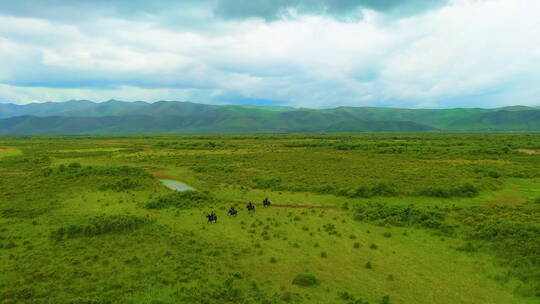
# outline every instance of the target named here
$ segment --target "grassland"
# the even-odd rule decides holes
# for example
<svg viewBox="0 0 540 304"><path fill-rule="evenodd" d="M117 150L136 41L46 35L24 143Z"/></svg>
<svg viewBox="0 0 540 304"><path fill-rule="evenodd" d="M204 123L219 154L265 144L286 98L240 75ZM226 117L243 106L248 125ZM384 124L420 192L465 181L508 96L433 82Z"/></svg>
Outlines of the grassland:
<svg viewBox="0 0 540 304"><path fill-rule="evenodd" d="M0 303L376 303L539 303L540 297L540 153L540 138L539 134L384 134L338 135L299 134L295 135L211 135L36 137L0 137ZM199 191L176 193L162 185L159 178L177 179ZM243 205L249 200L258 203L256 212L248 215ZM205 215L213 210L219 215L217 224L207 224ZM231 205L240 209L237 217L227 217L226 212ZM274 205L266 209L259 205L263 197L269 197Z"/></svg>

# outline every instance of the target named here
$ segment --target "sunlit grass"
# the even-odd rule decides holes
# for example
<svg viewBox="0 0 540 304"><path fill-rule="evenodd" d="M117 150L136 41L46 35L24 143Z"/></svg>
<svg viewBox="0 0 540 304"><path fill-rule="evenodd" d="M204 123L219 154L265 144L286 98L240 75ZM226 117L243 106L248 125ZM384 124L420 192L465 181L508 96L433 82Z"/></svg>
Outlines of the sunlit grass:
<svg viewBox="0 0 540 304"><path fill-rule="evenodd" d="M331 145L345 140L342 135L319 139L301 135L248 137L219 137L159 136L155 138L69 139L59 138L1 139L0 147L16 147L0 153L0 302L13 303L276 303L349 303L353 298L380 304L387 295L390 303L535 303L536 281L522 282L514 271L523 269L517 260L509 260L486 241L466 238L478 217L491 216L495 222L504 221L537 227L535 199L540 197L537 154L496 154L500 145L530 146L528 136L521 139L512 137L486 144L483 135L429 135L425 137L405 136L395 142L389 138L399 135L356 135L353 139L368 146L368 150L337 150ZM456 226L453 234L413 223L400 226L385 219L355 221L356 207L369 205L406 206L445 213L445 223ZM444 179L460 184L461 178L472 181L481 190L473 197L432 197L399 191L429 186L435 183L429 178L406 178L430 171L431 176L448 174ZM398 193L390 196L352 197L312 190L332 180L340 187L356 187L373 178L374 171L378 182L394 183ZM158 171L209 193L203 196L175 195L152 175ZM253 178L280 178L285 188L254 188ZM308 286L293 283L294 278L304 274L313 275L318 283ZM215 211L219 218L217 224L208 224L205 215ZM402 147L408 143L415 148L408 151L389 153L389 149ZM249 201L256 203L256 212L249 214L244 206ZM237 217L229 217L226 212L233 205L240 211ZM274 205L264 209L260 201L268 196ZM406 176L386 171L389 167L407 171ZM351 175L350 164L363 169ZM68 232L58 239L53 236L61 229ZM158 208L146 208L164 198ZM19 152L2 158L7 151ZM226 143L211 146L210 141ZM433 151L421 150L430 145Z"/></svg>

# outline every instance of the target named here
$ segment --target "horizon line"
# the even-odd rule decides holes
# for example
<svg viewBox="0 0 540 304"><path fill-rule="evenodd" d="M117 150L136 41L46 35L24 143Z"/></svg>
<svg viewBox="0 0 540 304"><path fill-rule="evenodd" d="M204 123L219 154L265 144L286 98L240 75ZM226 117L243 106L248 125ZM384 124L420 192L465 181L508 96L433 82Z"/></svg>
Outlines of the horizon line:
<svg viewBox="0 0 540 304"><path fill-rule="evenodd" d="M320 108L298 107L280 104L270 105L244 104L216 104L190 101L168 100L149 101L141 100L126 101L126 100L111 99L100 101L96 101L85 99L70 99L72 100L60 101L31 102L20 104L9 102L4 103L0 102L0 105L10 105L22 107L24 106L42 104L49 104L54 103L58 104L72 102L90 102L96 104L111 102L120 102L127 103L142 102L150 105L155 103L164 102L186 103L197 104L212 106L235 106L244 107L248 106L261 108L270 107L280 107L289 108L297 110L305 109L314 110L328 110L342 108L371 108L390 109L413 110L443 110L466 109L481 109L490 110L520 107L535 109L540 108L540 104L530 106L517 104L515 105L494 107L490 108L476 107L432 108L420 108L422 107L414 108L401 107L385 106L357 106L343 105L334 107Z"/></svg>

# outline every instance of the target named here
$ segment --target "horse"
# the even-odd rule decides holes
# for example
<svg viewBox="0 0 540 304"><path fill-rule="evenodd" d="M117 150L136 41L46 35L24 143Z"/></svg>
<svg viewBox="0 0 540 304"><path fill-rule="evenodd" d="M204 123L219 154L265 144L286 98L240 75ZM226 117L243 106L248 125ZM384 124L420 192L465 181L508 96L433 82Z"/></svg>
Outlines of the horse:
<svg viewBox="0 0 540 304"><path fill-rule="evenodd" d="M252 202L249 202L247 206L246 207L248 211L255 211L255 207Z"/></svg>
<svg viewBox="0 0 540 304"><path fill-rule="evenodd" d="M265 198L263 201L263 205L264 207L268 207L272 204L271 203L268 198Z"/></svg>
<svg viewBox="0 0 540 304"><path fill-rule="evenodd" d="M238 211L233 207L231 207L228 212L230 216L236 216L238 213Z"/></svg>
<svg viewBox="0 0 540 304"><path fill-rule="evenodd" d="M208 223L217 223L217 216L213 211L212 213L207 215Z"/></svg>

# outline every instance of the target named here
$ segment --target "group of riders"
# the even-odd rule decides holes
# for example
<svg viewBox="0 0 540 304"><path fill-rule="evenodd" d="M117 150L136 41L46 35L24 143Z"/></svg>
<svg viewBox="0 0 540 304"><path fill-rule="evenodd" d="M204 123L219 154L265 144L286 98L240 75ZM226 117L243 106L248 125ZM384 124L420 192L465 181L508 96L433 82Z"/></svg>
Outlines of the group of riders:
<svg viewBox="0 0 540 304"><path fill-rule="evenodd" d="M217 223L217 216L214 211L206 216L207 218L209 223ZM233 206L228 210L228 214L231 216L235 216L238 214L238 210ZM254 212L255 210L255 205L250 201L246 206L247 211L250 212ZM262 202L263 206L268 208L271 204L270 200L266 197Z"/></svg>

